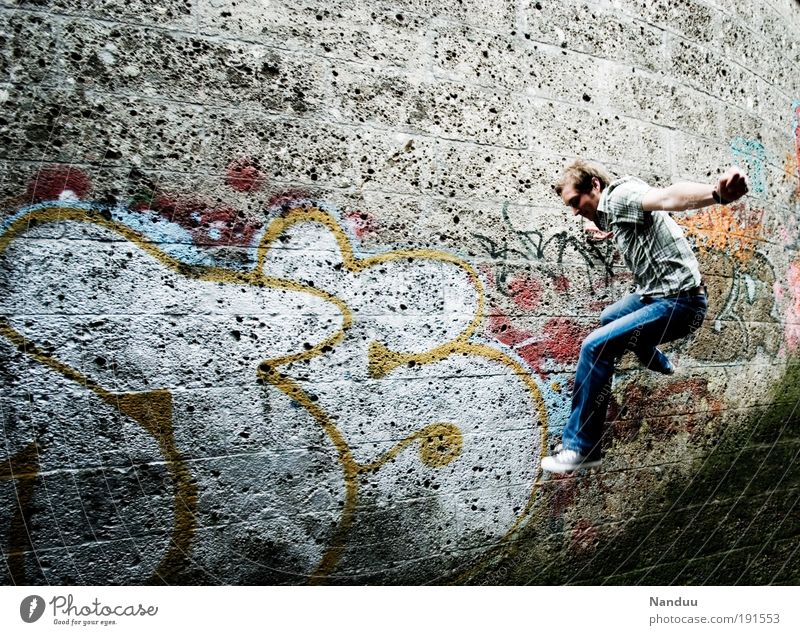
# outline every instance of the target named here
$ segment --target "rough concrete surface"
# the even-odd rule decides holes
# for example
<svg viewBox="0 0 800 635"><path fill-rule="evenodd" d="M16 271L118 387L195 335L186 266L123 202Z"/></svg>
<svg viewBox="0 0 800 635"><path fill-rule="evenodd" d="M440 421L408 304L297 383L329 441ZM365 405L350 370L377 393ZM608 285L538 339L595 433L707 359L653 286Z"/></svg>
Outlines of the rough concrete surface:
<svg viewBox="0 0 800 635"><path fill-rule="evenodd" d="M800 78L800 4L786 0L443 1L169 0L2 0L0 8L0 406L4 442L0 455L0 579L3 584L521 584L800 584L800 416ZM581 340L597 325L600 311L630 290L632 280L610 242L591 242L551 188L561 169L578 155L602 162L615 174L636 174L656 186L679 180L709 182L733 163L748 171L752 192L739 203L675 215L696 249L710 293L708 318L696 335L665 347L679 367L671 378L648 373L629 355L622 359L613 387L602 470L559 477L543 476L539 461L561 439Z"/></svg>

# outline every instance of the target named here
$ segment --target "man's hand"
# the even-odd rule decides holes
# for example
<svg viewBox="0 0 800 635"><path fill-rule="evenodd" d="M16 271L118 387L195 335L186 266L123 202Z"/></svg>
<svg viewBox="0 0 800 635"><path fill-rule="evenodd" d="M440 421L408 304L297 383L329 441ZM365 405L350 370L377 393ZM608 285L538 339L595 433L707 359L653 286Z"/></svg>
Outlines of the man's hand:
<svg viewBox="0 0 800 635"><path fill-rule="evenodd" d="M613 232L601 230L594 222L586 220L583 228L586 239L592 242L597 242L606 240L613 236Z"/></svg>
<svg viewBox="0 0 800 635"><path fill-rule="evenodd" d="M748 192L748 188L745 174L738 167L732 167L720 177L715 190L721 199L721 203L730 203L737 200L743 196Z"/></svg>

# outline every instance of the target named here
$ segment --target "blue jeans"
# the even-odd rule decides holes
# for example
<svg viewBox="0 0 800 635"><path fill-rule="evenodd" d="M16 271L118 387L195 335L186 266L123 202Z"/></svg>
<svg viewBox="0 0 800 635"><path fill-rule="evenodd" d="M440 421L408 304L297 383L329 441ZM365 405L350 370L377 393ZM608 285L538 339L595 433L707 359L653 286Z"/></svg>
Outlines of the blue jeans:
<svg viewBox="0 0 800 635"><path fill-rule="evenodd" d="M626 297L605 309L601 315L601 327L589 334L582 344L577 368L570 416L562 437L563 447L594 457L599 457L601 436L609 401L615 361L627 350L633 351L644 365L651 368L658 366L659 356L655 349L658 344L681 338L697 330L704 320L707 309L706 295L685 296L676 298L651 298L634 294Z"/></svg>

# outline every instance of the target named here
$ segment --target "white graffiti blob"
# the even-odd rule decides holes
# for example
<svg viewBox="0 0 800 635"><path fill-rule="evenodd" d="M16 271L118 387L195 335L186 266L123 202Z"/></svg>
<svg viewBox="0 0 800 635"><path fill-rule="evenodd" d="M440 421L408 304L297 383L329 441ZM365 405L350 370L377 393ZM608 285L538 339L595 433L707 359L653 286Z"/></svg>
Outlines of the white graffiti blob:
<svg viewBox="0 0 800 635"><path fill-rule="evenodd" d="M153 436L108 403L110 396L170 391L174 443L198 488L180 579L203 582L301 581L315 569L325 552L341 513L344 488L335 448L316 422L302 420L289 427L272 414L271 390L259 384L256 373L260 362L318 346L342 330L342 311L320 294L293 286L246 284L232 272L209 271L203 275L189 275L152 245L87 217L82 221L41 222L7 240L0 259L0 314L15 336L2 338L4 356L17 361L3 373L3 417L8 457L35 441L39 444L39 469L30 524L33 552L26 560L27 580L51 583L135 583L152 577L172 532L175 487ZM32 349L86 379L83 383L36 362L22 352ZM5 515L15 508L13 482L0 482ZM3 516L3 528L13 524Z"/></svg>
<svg viewBox="0 0 800 635"><path fill-rule="evenodd" d="M370 265L355 271L342 251L342 238L334 226L309 211L309 221L293 223L285 229L264 262L266 274L314 285L345 301L354 319L343 340L325 355L284 367L283 372L296 380L335 421L359 465L378 468L363 470L359 478L358 507L341 564L332 575L351 582L428 582L442 579L449 571L479 556L502 541L523 515L537 474L540 446L538 407L525 383L499 358L487 358L468 350L440 356L434 353L466 331L479 313L479 290L466 271L454 262L423 253L359 254ZM420 430L443 424L457 433L448 438L440 437L441 452L451 452L450 460L436 464L425 460L426 444L414 443L393 454L391 460L380 460ZM408 361L383 374L375 371L374 349L421 356L424 362ZM281 418L294 416L284 400Z"/></svg>
<svg viewBox="0 0 800 635"><path fill-rule="evenodd" d="M429 582L479 558L510 535L530 511L544 419L533 380L503 352L480 342L474 334L482 308L480 284L462 261L441 253L398 252L357 256L363 266L353 268L351 243L332 214L307 208L308 221L285 225L241 261L260 263L255 272L185 266L186 261L209 263L178 235L171 245L169 226L157 227L157 247L136 233L73 208L71 220L52 218L8 237L9 222L0 260L5 345L17 364L2 379L15 399L7 400L6 435L10 454L37 441L42 477L37 482L30 522L32 541L26 569L28 581L99 583L144 581L159 575L173 551L182 491L165 465L164 448L120 407L125 397L169 393L174 444L198 492L186 538L180 543L177 581L295 582L323 578L365 581ZM12 509L13 487L0 483ZM114 218L131 219L128 210L118 209Z"/></svg>

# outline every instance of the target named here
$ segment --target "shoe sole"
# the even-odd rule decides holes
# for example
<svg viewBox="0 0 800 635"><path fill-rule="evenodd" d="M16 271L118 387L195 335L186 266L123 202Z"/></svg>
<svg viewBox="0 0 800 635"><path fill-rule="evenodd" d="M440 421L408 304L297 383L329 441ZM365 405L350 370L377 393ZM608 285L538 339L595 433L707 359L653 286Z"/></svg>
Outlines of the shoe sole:
<svg viewBox="0 0 800 635"><path fill-rule="evenodd" d="M585 461L578 464L562 465L556 465L551 468L547 468L542 464L542 470L553 473L562 473L582 470L600 466L601 464L601 460L595 460L591 461Z"/></svg>

